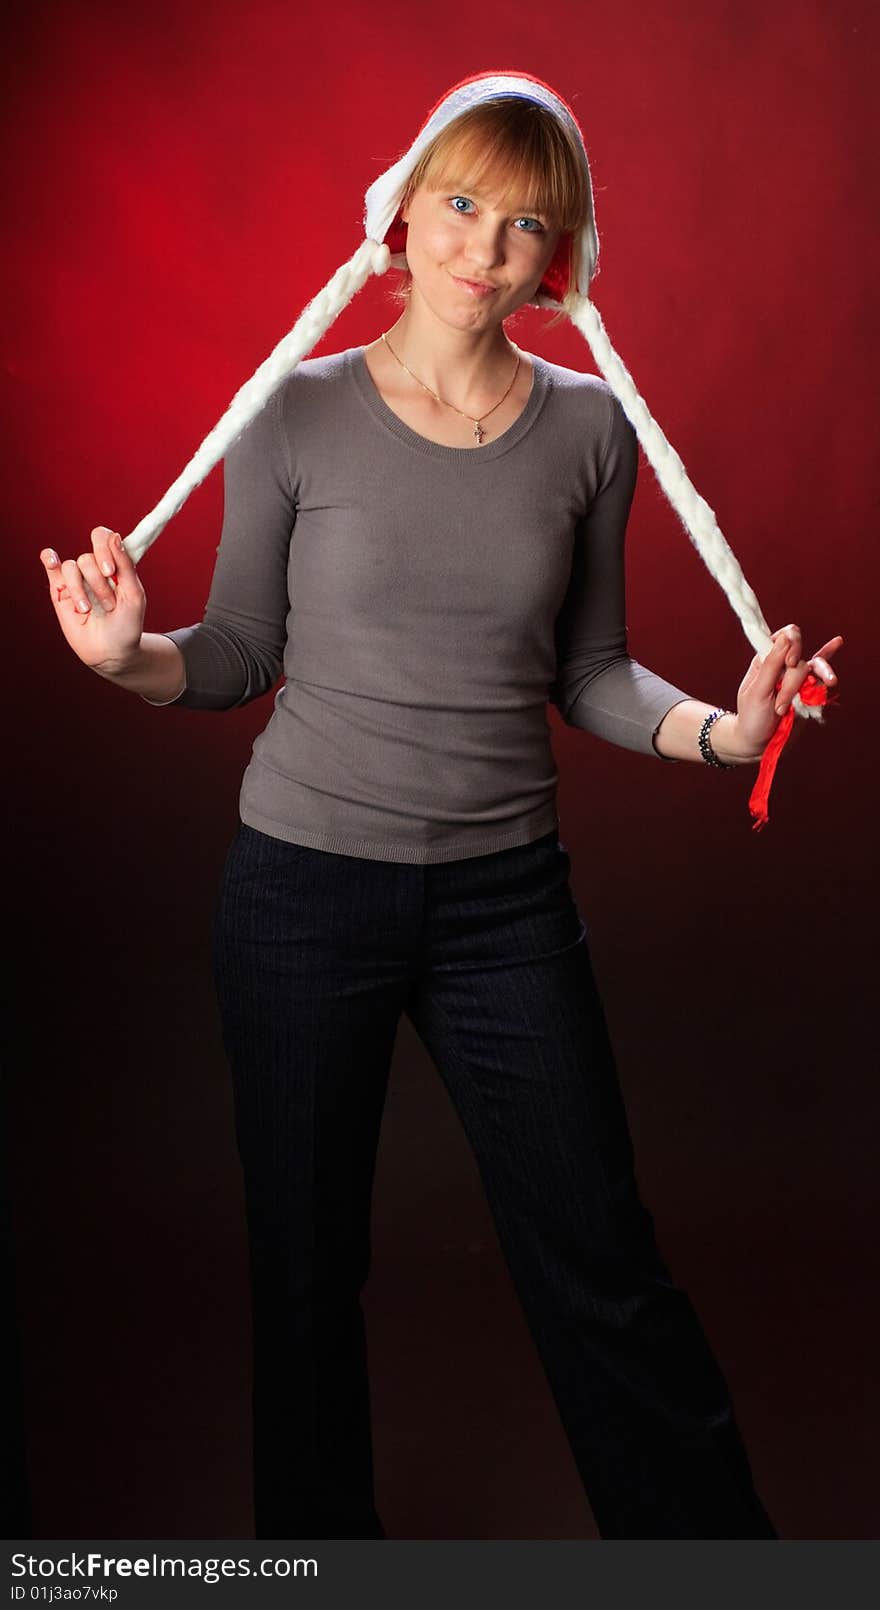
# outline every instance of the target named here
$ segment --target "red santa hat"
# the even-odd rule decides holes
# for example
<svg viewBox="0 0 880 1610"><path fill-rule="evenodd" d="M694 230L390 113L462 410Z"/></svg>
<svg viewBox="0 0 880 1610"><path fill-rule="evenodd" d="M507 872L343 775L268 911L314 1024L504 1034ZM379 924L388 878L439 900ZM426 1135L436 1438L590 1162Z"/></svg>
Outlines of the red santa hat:
<svg viewBox="0 0 880 1610"><path fill-rule="evenodd" d="M599 249L594 217L592 183L584 137L573 112L566 101L539 78L523 72L489 71L466 77L448 91L429 112L407 152L370 184L365 196L364 226L366 237L389 246L391 267L406 269L406 226L400 215L400 205L408 181L431 142L465 112L478 105L502 98L517 97L538 104L556 118L571 138L581 160L588 196L588 216L582 231L578 292L586 296L597 264ZM559 306L569 286L572 245L571 233L563 232L532 305Z"/></svg>

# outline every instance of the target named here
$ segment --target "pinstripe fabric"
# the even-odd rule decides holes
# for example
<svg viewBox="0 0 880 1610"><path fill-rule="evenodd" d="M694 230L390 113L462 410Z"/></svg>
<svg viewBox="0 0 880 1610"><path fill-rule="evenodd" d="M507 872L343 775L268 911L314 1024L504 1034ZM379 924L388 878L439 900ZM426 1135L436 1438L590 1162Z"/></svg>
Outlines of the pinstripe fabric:
<svg viewBox="0 0 880 1610"><path fill-rule="evenodd" d="M627 1117L581 918L570 890L568 853L554 830L524 845L481 856L427 865L369 860L276 840L242 823L229 849L214 919L214 962L223 1037L233 1076L237 1141L244 1172L254 1298L254 1470L257 1537L384 1537L375 1506L367 1358L360 1294L370 1267L370 1202L382 1110L398 1020L407 1012L441 1075L475 1154L497 1232L602 1538L776 1538L757 1493L725 1380L687 1294L676 1286L657 1246L652 1216L639 1195Z"/></svg>

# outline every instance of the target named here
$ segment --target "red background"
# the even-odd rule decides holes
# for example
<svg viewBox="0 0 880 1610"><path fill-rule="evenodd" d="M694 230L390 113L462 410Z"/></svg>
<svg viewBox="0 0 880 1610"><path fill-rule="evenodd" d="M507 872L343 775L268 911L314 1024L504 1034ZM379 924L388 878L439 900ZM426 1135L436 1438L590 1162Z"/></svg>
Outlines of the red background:
<svg viewBox="0 0 880 1610"><path fill-rule="evenodd" d="M549 21L521 0L492 0L449 17L406 0L344 0L318 13L268 0L157 0L130 13L108 3L20 7L5 50L3 435L6 466L9 859L12 934L11 1191L35 1536L245 1537L250 1526L246 1251L229 1090L209 976L208 921L252 740L271 714L270 698L222 717L150 707L93 676L71 655L56 625L38 552L46 543L75 558L97 522L129 531L171 482L231 397L361 238L364 189L409 144L427 109L459 77L491 67L524 68L555 85L580 116L593 168L602 265L592 290L612 340L738 555L772 628L798 621L809 652L840 631L841 702L784 756L764 834L752 833L746 804L753 774L656 764L554 723L563 831L617 1050L643 1187L671 1266L694 1300L730 1381L762 1494L784 1537L876 1537L878 1516L868 1477L879 1427L874 1375L878 1307L868 1259L876 1204L876 1043L867 959L876 926L873 850L876 727L868 681L876 583L877 8L856 0L622 1L596 8L559 0ZM438 1076L404 1020L395 1055L375 1193L374 1269L368 1289L379 1506L395 1537L591 1537L590 1515L498 1250L472 1162ZM731 706L752 650L643 461L628 537L630 652L698 697ZM222 487L217 469L141 561L152 631L200 620L218 541ZM395 319L389 279L370 282L315 351L368 342ZM579 333L531 310L511 330L521 345L569 366L595 369Z"/></svg>

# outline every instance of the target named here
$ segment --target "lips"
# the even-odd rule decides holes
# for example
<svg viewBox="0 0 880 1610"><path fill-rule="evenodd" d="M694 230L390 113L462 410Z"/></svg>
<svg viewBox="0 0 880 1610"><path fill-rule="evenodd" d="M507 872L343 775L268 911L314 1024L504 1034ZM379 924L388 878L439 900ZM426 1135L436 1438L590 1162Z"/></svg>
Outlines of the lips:
<svg viewBox="0 0 880 1610"><path fill-rule="evenodd" d="M484 296L492 293L497 287L487 282L476 281L453 275L454 281L467 291L476 296Z"/></svg>

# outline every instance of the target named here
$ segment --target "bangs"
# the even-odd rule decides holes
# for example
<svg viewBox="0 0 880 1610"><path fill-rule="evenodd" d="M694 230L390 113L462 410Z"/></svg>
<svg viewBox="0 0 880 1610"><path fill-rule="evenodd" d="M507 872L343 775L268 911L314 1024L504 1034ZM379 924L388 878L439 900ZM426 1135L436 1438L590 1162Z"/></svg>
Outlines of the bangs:
<svg viewBox="0 0 880 1610"><path fill-rule="evenodd" d="M559 123L539 106L516 96L491 101L469 109L436 137L418 163L407 186L406 200L422 185L431 190L477 191L517 214L539 214L551 228L577 232L585 225L589 211L589 196L583 167L575 146Z"/></svg>

